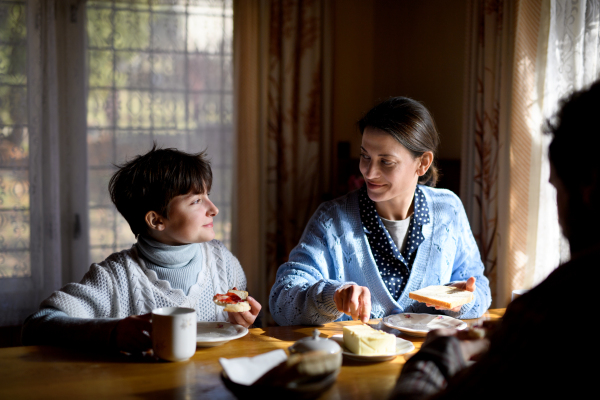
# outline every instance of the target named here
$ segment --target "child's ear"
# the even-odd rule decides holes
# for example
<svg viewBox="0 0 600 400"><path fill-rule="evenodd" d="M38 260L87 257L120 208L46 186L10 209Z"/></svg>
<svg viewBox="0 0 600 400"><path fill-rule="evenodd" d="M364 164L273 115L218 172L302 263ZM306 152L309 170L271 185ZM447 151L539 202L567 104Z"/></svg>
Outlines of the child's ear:
<svg viewBox="0 0 600 400"><path fill-rule="evenodd" d="M163 219L159 214L154 211L150 211L145 215L145 219L146 223L150 229L161 231L165 229L165 225Z"/></svg>

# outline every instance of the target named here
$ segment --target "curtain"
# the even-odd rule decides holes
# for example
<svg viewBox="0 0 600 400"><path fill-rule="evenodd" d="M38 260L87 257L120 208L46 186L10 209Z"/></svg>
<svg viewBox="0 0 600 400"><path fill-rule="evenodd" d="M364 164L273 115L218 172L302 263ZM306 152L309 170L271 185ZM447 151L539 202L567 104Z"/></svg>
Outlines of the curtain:
<svg viewBox="0 0 600 400"><path fill-rule="evenodd" d="M471 15L467 96L465 108L465 127L461 194L490 280L495 307L504 307L509 302L512 290L531 287L543 280L560 262L568 259L568 249L559 229L554 188L548 183L549 171L547 148L550 138L542 133L542 122L557 110L558 100L572 91L587 85L599 76L598 1L535 0L510 2L478 0L470 4Z"/></svg>
<svg viewBox="0 0 600 400"><path fill-rule="evenodd" d="M246 47L236 47L236 69L238 154L237 180L238 190L234 231L239 229L236 252L246 270L254 268L263 281L254 283L261 292L257 297L266 308L268 292L274 281L277 268L287 260L290 252L297 243L307 222L329 190L331 138L329 125L330 105L330 36L329 32L330 3L313 0L272 0L249 2L239 1L233 4L235 18L246 16L247 25L236 25L234 43L248 43L247 34L255 39ZM246 241L258 245L259 254L254 253ZM248 264L247 260L261 263L258 268ZM258 86L243 81L248 79L258 81ZM244 204L248 197L250 204Z"/></svg>
<svg viewBox="0 0 600 400"><path fill-rule="evenodd" d="M537 72L536 87L537 99L535 114L541 116L543 120L551 118L559 108L560 100L574 91L588 86L600 77L600 0L547 0L543 3L537 56L539 68ZM539 148L537 163L541 167L535 183L539 189L539 206L535 261L527 265L524 282L524 287L532 287L540 282L562 262L567 261L570 255L567 243L560 231L556 207L556 191L548 181L550 170L547 153L551 137L545 135L536 143Z"/></svg>
<svg viewBox="0 0 600 400"><path fill-rule="evenodd" d="M57 31L56 1L30 0L1 4L3 25L10 17L21 37L13 42L13 46L25 45L23 57L2 72L3 78L0 84L2 111L0 128L4 134L0 138L0 152L1 179L0 201L3 205L0 218L0 325L19 325L26 316L37 308L41 300L61 285L63 256L62 252L60 188L59 184L60 162L58 149L60 140L58 110L59 101L56 45ZM9 115L3 112L9 108L15 110Z"/></svg>
<svg viewBox="0 0 600 400"><path fill-rule="evenodd" d="M509 101L506 88L510 81L510 69L512 46L510 40L512 33L512 2L504 1L476 0L469 4L467 44L467 73L466 86L462 165L461 170L461 197L471 224L472 230L479 247L486 274L490 281L491 291L493 300L498 299L501 276L505 271L499 267L499 256L503 234L499 231L502 227L501 214L509 166L507 154L508 139L505 127L507 108Z"/></svg>
<svg viewBox="0 0 600 400"><path fill-rule="evenodd" d="M289 253L297 243L309 218L322 200L322 195L328 188L330 144L330 132L323 129L323 1L271 1L270 12L267 117L266 155L267 165L266 206L267 276L269 284L273 284L277 267L287 260Z"/></svg>
<svg viewBox="0 0 600 400"><path fill-rule="evenodd" d="M268 10L266 0L235 0L233 4L234 10L234 34L233 41L235 121L236 142L233 196L232 251L238 258L246 274L249 292L264 306L268 300L266 278L264 243L264 225L261 218L264 206L263 198L264 186L264 138L263 132L266 119L264 115L266 92L265 81L267 54L264 49L268 38Z"/></svg>

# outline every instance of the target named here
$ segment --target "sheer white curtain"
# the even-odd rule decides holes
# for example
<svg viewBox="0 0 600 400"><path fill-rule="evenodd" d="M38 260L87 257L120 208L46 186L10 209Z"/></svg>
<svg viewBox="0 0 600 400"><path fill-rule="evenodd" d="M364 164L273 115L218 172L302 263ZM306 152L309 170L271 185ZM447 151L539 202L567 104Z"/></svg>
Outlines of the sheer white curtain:
<svg viewBox="0 0 600 400"><path fill-rule="evenodd" d="M37 0L0 2L0 19L2 26L0 72L1 110L0 123L1 137L0 180L2 184L0 195L1 210L0 225L0 325L19 324L26 315L37 307L42 298L61 285L63 258L62 251L60 185L60 162L59 151L60 135L58 109L59 102L56 40L58 24L55 1Z"/></svg>
<svg viewBox="0 0 600 400"><path fill-rule="evenodd" d="M532 113L538 116L537 126L541 126L544 120L553 116L558 109L560 100L574 91L589 85L600 77L600 0L549 0L543 2L538 47L537 110ZM569 259L568 246L560 231L557 214L555 188L548 183L549 173L549 162L547 156L547 150L551 137L539 133L534 141L534 152L537 153L539 169L536 182L539 189L539 211L537 215L537 236L535 257L531 258L527 266L524 283L525 287L532 287L540 282L561 263Z"/></svg>

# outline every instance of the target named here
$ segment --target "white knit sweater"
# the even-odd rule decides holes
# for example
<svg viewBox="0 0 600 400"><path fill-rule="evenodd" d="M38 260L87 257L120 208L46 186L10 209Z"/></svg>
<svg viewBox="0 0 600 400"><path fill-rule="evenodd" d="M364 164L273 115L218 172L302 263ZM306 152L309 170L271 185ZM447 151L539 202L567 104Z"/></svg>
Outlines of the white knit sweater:
<svg viewBox="0 0 600 400"><path fill-rule="evenodd" d="M69 283L41 303L40 310L26 321L23 331L24 344L61 344L65 338L56 338L56 342L51 338L66 329L79 330L89 337L89 342L100 341L106 343L115 324L113 319L120 319L133 315L139 315L151 312L154 308L169 307L187 307L196 309L197 321L228 321L228 314L211 300L215 293L224 293L234 286L241 290L246 290L246 278L238 260L221 242L215 240L200 244L203 254L203 264L196 283L190 289L187 295L180 289L173 289L168 281L159 280L155 272L147 268L145 261L141 258L135 244L129 249L113 254L101 263L93 264L80 283Z"/></svg>

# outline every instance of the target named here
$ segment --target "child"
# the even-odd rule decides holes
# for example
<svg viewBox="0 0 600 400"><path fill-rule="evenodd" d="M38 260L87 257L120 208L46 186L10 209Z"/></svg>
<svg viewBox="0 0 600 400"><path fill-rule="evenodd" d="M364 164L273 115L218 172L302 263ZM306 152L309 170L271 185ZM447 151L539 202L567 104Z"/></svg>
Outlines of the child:
<svg viewBox="0 0 600 400"><path fill-rule="evenodd" d="M129 249L113 254L99 264L93 264L81 282L68 284L41 303L40 310L25 321L22 334L23 345L42 344L116 349L132 353L146 351L152 347L150 314L153 309L163 307L188 307L196 309L198 321L228 321L248 327L254 322L262 306L251 297L247 297L252 310L240 313L227 313L211 301L214 295L235 287L246 290L246 278L238 261L219 241L214 240L213 219L219 212L208 196L212 182L212 171L204 153L189 154L173 149L157 149L155 145L151 151L122 165L110 180L109 187L112 201L129 224L138 241Z"/></svg>

